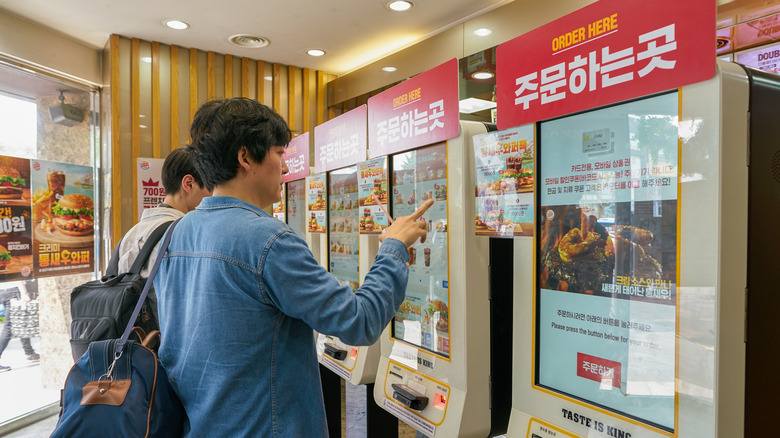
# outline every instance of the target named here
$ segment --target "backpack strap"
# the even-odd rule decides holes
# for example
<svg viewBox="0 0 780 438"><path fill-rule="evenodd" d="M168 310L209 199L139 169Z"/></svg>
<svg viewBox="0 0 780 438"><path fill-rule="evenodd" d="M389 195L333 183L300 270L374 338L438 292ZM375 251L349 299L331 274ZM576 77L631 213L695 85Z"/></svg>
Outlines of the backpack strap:
<svg viewBox="0 0 780 438"><path fill-rule="evenodd" d="M170 229L162 243L159 249L158 255L152 267L141 294L130 318L128 324L119 340L117 340L115 351L115 358L120 357L130 334L133 330L135 322L139 315L151 287L164 255L168 247L175 227L181 218L170 224L162 224L155 232L155 233L164 225L166 229L170 225ZM145 248L149 241L143 246Z"/></svg>
<svg viewBox="0 0 780 438"><path fill-rule="evenodd" d="M122 238L115 247L112 253L104 278L116 277L118 273L119 251L123 238Z"/></svg>
<svg viewBox="0 0 780 438"><path fill-rule="evenodd" d="M158 226L148 237L131 267L128 273L135 274L139 274L147 262L154 248L165 233L168 228L174 221L168 221Z"/></svg>

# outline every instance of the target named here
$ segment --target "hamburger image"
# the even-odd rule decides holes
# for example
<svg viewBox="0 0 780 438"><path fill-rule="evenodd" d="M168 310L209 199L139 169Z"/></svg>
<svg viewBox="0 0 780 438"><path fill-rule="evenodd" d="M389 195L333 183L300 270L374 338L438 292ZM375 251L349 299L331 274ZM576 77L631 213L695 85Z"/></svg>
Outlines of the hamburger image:
<svg viewBox="0 0 780 438"><path fill-rule="evenodd" d="M0 245L0 271L5 271L7 267L11 260L11 255L10 253L4 246Z"/></svg>
<svg viewBox="0 0 780 438"><path fill-rule="evenodd" d="M63 196L55 205L52 209L53 219L54 224L62 234L73 236L80 236L89 234L93 232L93 200L88 196L80 194L69 194Z"/></svg>
<svg viewBox="0 0 780 438"><path fill-rule="evenodd" d="M25 180L21 178L20 172L16 169L10 166L0 165L0 199L21 199L22 194L25 183Z"/></svg>
<svg viewBox="0 0 780 438"><path fill-rule="evenodd" d="M447 331L449 328L449 323L448 308L447 304L442 301L438 300L431 300L428 305L428 314L434 319L435 323L436 329L442 331Z"/></svg>

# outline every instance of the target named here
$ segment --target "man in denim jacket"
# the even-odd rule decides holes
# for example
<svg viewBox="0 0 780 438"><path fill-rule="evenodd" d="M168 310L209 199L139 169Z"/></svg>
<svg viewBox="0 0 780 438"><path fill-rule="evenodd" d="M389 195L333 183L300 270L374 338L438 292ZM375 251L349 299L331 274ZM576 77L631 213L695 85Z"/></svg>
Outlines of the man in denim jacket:
<svg viewBox="0 0 780 438"><path fill-rule="evenodd" d="M355 293L347 286L341 286L314 258L304 241L286 225L262 210L280 199L284 175L288 170L283 158L284 147L290 140L290 130L278 114L253 99L237 98L207 102L197 111L191 128L192 144L197 167L207 189L213 189L213 197L203 199L197 209L184 217L176 228L154 284L158 294L162 340L159 357L189 417L188 437L326 437L327 429L313 331L336 336L349 345L369 345L375 343L403 301L408 277L408 247L426 236L425 222L417 221L433 202L429 201L411 216L399 218L382 235L383 242L362 286Z"/></svg>

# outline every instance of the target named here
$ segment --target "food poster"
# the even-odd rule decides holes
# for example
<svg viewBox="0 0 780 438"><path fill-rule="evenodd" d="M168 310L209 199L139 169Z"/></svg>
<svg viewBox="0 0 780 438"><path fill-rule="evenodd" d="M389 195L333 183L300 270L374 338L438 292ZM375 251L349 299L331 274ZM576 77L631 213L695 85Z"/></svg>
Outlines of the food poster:
<svg viewBox="0 0 780 438"><path fill-rule="evenodd" d="M359 242L358 213L359 209L357 168L353 166L331 172L329 180L330 223L329 244L329 259L330 271L340 284L349 286L355 291L359 286Z"/></svg>
<svg viewBox="0 0 780 438"><path fill-rule="evenodd" d="M535 148L534 135L534 125L523 126L474 136L473 141L475 164L475 189L476 203L475 227L477 235L512 237L517 236L532 236L534 219L534 184L535 180L534 163Z"/></svg>
<svg viewBox="0 0 780 438"><path fill-rule="evenodd" d="M166 195L162 180L162 169L165 159L153 158L137 158L137 170L136 174L137 182L137 209L139 222L145 209L155 208L161 203L163 203Z"/></svg>
<svg viewBox="0 0 780 438"><path fill-rule="evenodd" d="M309 214L307 222L308 231L312 233L327 233L327 195L326 184L327 174L320 174L306 178L307 188L307 193L306 197L307 203L307 210Z"/></svg>
<svg viewBox="0 0 780 438"><path fill-rule="evenodd" d="M410 250L409 276L405 298L393 321L392 330L393 337L444 357L450 356L448 275L447 190L447 147L445 143L392 156L393 179L392 214L396 217L410 215L428 199L436 200L423 217L428 227L428 234L425 243L416 243Z"/></svg>
<svg viewBox="0 0 780 438"><path fill-rule="evenodd" d="M0 282L12 281L29 278L33 269L33 252L32 229L33 225L31 207L30 172L30 160L16 157L0 156Z"/></svg>
<svg viewBox="0 0 780 438"><path fill-rule="evenodd" d="M387 157L378 158L358 163L359 211L359 234L379 234L389 226L389 220L385 212L388 207L388 180Z"/></svg>
<svg viewBox="0 0 780 438"><path fill-rule="evenodd" d="M279 202L273 203L272 210L273 216L280 221L285 222L286 202L286 188L283 184L282 188L281 197Z"/></svg>
<svg viewBox="0 0 780 438"><path fill-rule="evenodd" d="M35 276L40 277L55 276L93 271L94 237L94 202L93 171L92 167L40 160L32 160L31 173L31 186L33 191L34 249Z"/></svg>
<svg viewBox="0 0 780 438"><path fill-rule="evenodd" d="M301 237L305 239L306 225L306 179L300 179L286 183L287 199L286 211L287 213L287 223L289 227Z"/></svg>
<svg viewBox="0 0 780 438"><path fill-rule="evenodd" d="M540 199L537 294L537 384L670 431L675 427L675 386L678 212L678 96L676 92L541 123L539 135Z"/></svg>

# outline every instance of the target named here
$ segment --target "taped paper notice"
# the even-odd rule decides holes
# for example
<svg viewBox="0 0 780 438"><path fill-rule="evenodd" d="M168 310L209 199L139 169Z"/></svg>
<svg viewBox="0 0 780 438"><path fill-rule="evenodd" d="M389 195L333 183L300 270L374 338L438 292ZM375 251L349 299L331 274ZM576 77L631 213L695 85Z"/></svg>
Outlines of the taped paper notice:
<svg viewBox="0 0 780 438"><path fill-rule="evenodd" d="M400 342L394 342L390 356L390 359L415 370L417 370L418 361L417 360L417 348L405 344Z"/></svg>

